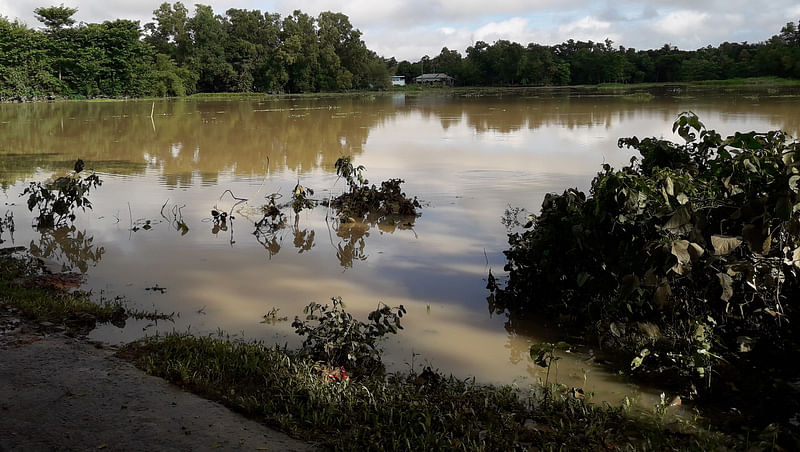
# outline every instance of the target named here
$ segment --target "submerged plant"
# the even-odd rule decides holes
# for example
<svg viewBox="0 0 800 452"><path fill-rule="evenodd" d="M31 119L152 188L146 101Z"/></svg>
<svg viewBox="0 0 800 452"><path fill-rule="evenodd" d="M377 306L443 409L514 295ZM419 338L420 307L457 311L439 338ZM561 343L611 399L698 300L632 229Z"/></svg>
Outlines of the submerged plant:
<svg viewBox="0 0 800 452"><path fill-rule="evenodd" d="M521 317L540 310L574 320L574 325L589 325L603 347L617 354L628 371L662 378L669 376L690 392L710 395L712 378L737 380L736 385L764 386L762 376L746 373L742 369L771 368L778 381L796 380L799 311L794 300L800 299L800 145L781 131L738 133L724 139L717 133L706 128L690 111L679 116L672 129L684 140L683 144L655 138L622 138L618 145L634 148L643 156L618 171L606 164L594 179L589 195L574 189L545 196L541 211L524 232L509 234L510 248L505 252L509 277L504 286L494 288L494 308ZM798 412L792 398L782 398L786 413Z"/></svg>
<svg viewBox="0 0 800 452"><path fill-rule="evenodd" d="M31 182L20 196L28 195L27 206L30 211L37 209L38 213L35 219L35 227L40 228L48 228L65 226L76 218L75 209L80 207L84 212L86 208L91 208L91 203L87 197L91 190L102 184L101 179L94 173L84 178L80 175L84 168L84 161L79 159L74 163L74 172L66 176L60 177L50 183L36 182Z"/></svg>
<svg viewBox="0 0 800 452"><path fill-rule="evenodd" d="M315 206L315 202L308 196L313 196L314 190L310 188L301 186L299 180L293 191L291 204L293 211L297 214L304 209L311 209Z"/></svg>
<svg viewBox="0 0 800 452"><path fill-rule="evenodd" d="M404 181L400 179L391 179L381 182L380 187L368 186L368 180L363 177L362 172L366 169L362 166L353 167L349 157L342 157L336 161L337 174L347 181L350 190L329 201L329 205L337 210L342 221L365 221L369 218L371 222L379 224L386 222L400 222L402 218L416 217L420 215L417 209L422 207L416 197L412 199L407 197L402 191L400 186Z"/></svg>

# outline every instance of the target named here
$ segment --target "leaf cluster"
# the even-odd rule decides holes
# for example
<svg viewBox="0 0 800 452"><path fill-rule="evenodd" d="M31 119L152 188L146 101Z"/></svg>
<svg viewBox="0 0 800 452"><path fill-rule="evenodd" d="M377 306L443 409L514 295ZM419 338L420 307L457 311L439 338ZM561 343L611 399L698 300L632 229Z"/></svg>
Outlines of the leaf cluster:
<svg viewBox="0 0 800 452"><path fill-rule="evenodd" d="M305 321L296 317L292 325L299 336L307 336L303 344L304 350L312 357L335 367L344 366L355 375L381 373L383 369L378 341L389 333L396 334L402 327L399 321L406 312L402 305L392 308L380 302L378 308L370 313L366 323L357 319L345 310L341 297L331 297L332 305L313 303L304 308Z"/></svg>
<svg viewBox="0 0 800 452"><path fill-rule="evenodd" d="M75 162L73 173L50 182L31 182L20 196L28 195L27 206L30 211L37 209L38 213L35 219L35 227L40 228L52 228L63 227L75 220L75 210L80 207L84 212L86 208L91 208L91 203L87 197L92 189L102 185L101 179L94 173L84 178L79 175L83 170L84 162L80 159Z"/></svg>
<svg viewBox="0 0 800 452"><path fill-rule="evenodd" d="M376 224L397 217L415 217L420 215L417 210L421 206L416 197L412 199L407 197L400 187L404 181L400 179L391 179L381 182L380 189L374 185L369 186L369 181L363 177L364 166L353 167L349 157L342 157L337 160L335 165L338 175L346 180L350 190L331 200L330 205L337 210L342 217L364 220L369 216Z"/></svg>
<svg viewBox="0 0 800 452"><path fill-rule="evenodd" d="M625 351L637 372L677 376L687 383L698 379L709 385L713 365L723 375L739 366L796 351L798 311L793 302L800 294L800 145L781 131L738 133L725 138L706 128L692 112L680 114L673 128L686 143L677 143L655 138L622 138L618 144L638 150L642 158L632 158L631 165L616 171L606 164L593 180L589 196L573 188L560 195L548 194L530 229L509 235L510 248L506 251L508 283L494 293L494 309L522 316L538 310L567 315L576 322L588 323L606 348Z"/></svg>

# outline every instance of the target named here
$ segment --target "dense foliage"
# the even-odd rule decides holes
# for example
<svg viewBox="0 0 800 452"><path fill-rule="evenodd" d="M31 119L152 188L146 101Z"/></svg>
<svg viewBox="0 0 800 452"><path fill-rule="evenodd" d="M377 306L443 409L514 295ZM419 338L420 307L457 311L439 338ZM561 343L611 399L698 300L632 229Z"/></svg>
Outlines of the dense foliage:
<svg viewBox="0 0 800 452"><path fill-rule="evenodd" d="M360 221L370 223L396 222L402 220L411 221L421 214L416 210L421 207L416 197L412 198L407 197L400 187L404 181L400 179L391 179L381 182L380 188L369 184L369 181L362 175L366 168L362 165L356 167L352 165L350 157L342 157L336 160L335 166L338 176L347 182L349 189L337 197L330 200L330 206L336 210L343 221Z"/></svg>
<svg viewBox="0 0 800 452"><path fill-rule="evenodd" d="M673 82L768 76L800 78L800 25L788 22L779 33L763 43L723 43L718 47L709 46L692 51L685 51L666 44L659 49L641 50L619 46L615 48L610 40L599 42L570 40L552 47L531 43L526 46L505 40L499 40L491 44L479 41L466 49L466 56L446 47L434 58L425 56L415 63L401 60L393 70L399 75L405 75L408 81L422 72L443 72L454 76L457 84L470 86L541 85L568 85L610 83Z"/></svg>
<svg viewBox="0 0 800 452"><path fill-rule="evenodd" d="M72 222L76 218L75 211L78 207L84 210L91 207L91 203L87 197L92 189L102 185L102 180L94 172L84 178L80 174L84 168L84 161L79 159L74 163L74 172L66 176L60 177L51 182L30 182L28 186L20 196L27 196L27 207L31 212L35 209L39 212L35 218L35 227L40 228L47 228L62 227Z"/></svg>
<svg viewBox="0 0 800 452"><path fill-rule="evenodd" d="M249 92L294 93L388 87L390 74L404 75L409 83L422 72L444 72L454 76L458 85L550 85L687 81L761 76L800 77L800 27L789 21L777 35L762 43L725 43L687 52L668 45L652 50L639 50L613 47L612 42L568 41L551 47L532 43L525 45L500 39L492 44L480 41L466 49L466 56L445 47L435 58L425 56L415 63L380 57L368 49L346 15L325 11L314 18L298 10L286 17L257 10L231 9L217 15L209 5L195 5L194 15L180 2L164 3L154 11L153 21L142 26L136 21L119 19L98 24L74 23L76 9L62 6L36 8L36 17L45 27L39 31L0 16L0 100L26 100L57 96L79 97L180 96L197 92Z"/></svg>
<svg viewBox="0 0 800 452"><path fill-rule="evenodd" d="M154 22L145 24L142 29L137 21L123 20L107 21L101 24L76 24L71 16L78 10L62 6L36 9L37 18L46 26L40 31L0 17L0 99L32 99L50 96L92 97L101 96L179 96L196 92L280 92L335 91L356 88L384 88L390 83L387 65L363 44L360 31L352 27L346 15L325 11L315 18L298 11L282 19L278 14L263 13L257 10L230 9L223 15L215 14L210 6L196 5L193 17L181 2L172 4L164 3L154 13Z"/></svg>
<svg viewBox="0 0 800 452"><path fill-rule="evenodd" d="M561 195L547 194L540 212L527 232L510 234L506 268L510 273L506 286L495 290L495 308L523 316L537 310L572 316L576 323L587 325L607 349L626 352L632 370L661 378L670 377L701 395L727 390L711 382L724 380L765 400L764 388L744 387L796 376L795 361L800 312L795 305L800 296L800 145L779 131L738 133L725 139L712 130L707 130L693 113L683 113L673 126L686 143L680 144L656 138L624 138L618 144L639 150L642 159L633 158L630 166L615 171L607 164L593 180L590 196L571 188ZM764 369L770 369L771 379L763 378Z"/></svg>
<svg viewBox="0 0 800 452"><path fill-rule="evenodd" d="M309 356L330 366L345 368L357 375L366 374L379 374L384 370L378 343L388 333L396 334L402 327L399 321L406 312L403 306L392 308L382 303L368 315L369 322L359 321L346 311L340 297L332 297L332 306L313 303L304 308L305 320L296 317L292 324L297 334L306 337L303 344L303 349Z"/></svg>

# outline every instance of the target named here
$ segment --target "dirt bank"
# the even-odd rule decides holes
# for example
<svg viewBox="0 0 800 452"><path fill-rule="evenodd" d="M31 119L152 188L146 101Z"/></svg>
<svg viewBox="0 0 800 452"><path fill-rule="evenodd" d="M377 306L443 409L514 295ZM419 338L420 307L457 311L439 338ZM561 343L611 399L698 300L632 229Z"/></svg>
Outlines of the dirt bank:
<svg viewBox="0 0 800 452"><path fill-rule="evenodd" d="M296 440L241 416L216 403L203 399L141 372L129 363L114 356L114 349L67 336L51 324L33 324L23 321L13 309L0 305L0 451L85 450L145 451L260 450L283 451L305 451L314 449L312 445Z"/></svg>

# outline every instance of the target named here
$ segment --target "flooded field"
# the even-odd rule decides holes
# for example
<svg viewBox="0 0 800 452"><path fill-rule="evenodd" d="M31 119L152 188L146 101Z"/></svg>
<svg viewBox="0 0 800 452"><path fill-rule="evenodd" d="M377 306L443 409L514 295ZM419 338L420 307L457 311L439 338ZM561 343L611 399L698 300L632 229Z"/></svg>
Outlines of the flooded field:
<svg viewBox="0 0 800 452"><path fill-rule="evenodd" d="M619 168L629 162L632 153L617 148L617 138L635 135L674 138L670 126L680 112L692 109L707 126L725 135L738 131L782 129L794 136L800 135L800 106L796 93L662 90L651 100L594 92L531 90L495 94L387 95L282 99L192 100L0 104L0 181L3 215L13 215L16 226L13 236L5 232L2 246L25 245L54 268L85 273L87 287L98 297L126 296L133 307L176 313L175 323L128 322L126 328L101 327L92 336L110 342L123 342L161 331L179 330L207 335L220 329L234 335L295 346L301 343L289 323L310 302L341 295L348 309L363 318L380 303L406 306L405 329L384 344L389 369L431 366L464 378L474 375L478 381L527 384L545 376L527 356L531 343L559 338L559 332L536 324L520 324L490 310L485 287L488 270L502 277L507 230L501 219L510 206L537 212L544 194L574 187L585 191L603 162ZM334 162L345 155L364 167L371 184L390 178L403 178L405 193L420 200L423 214L411 223L343 224L326 220L325 206L290 215L285 228L264 233L253 228L271 199L287 203L297 182L313 189L319 202L347 189L335 174ZM90 198L94 209L79 213L72 229L39 232L30 226L33 218L20 195L27 183L65 174L79 157L104 180ZM599 398L613 402L637 393L649 401L660 391L635 388L588 362L586 353L572 353L560 360L557 381L598 393ZM230 212L233 218L222 225L212 219L211 210ZM270 311L289 321L263 322Z"/></svg>

